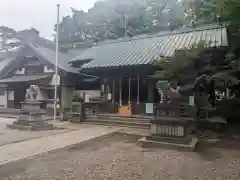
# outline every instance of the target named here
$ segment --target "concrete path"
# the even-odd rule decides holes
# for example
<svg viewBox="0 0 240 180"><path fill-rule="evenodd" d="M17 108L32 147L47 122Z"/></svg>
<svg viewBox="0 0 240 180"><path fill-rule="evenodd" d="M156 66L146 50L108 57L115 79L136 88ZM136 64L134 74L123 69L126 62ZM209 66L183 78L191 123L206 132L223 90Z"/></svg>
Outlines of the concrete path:
<svg viewBox="0 0 240 180"><path fill-rule="evenodd" d="M5 144L10 144L24 141L31 140L37 138L49 136L57 134L65 133L73 130L70 129L66 129L68 128L62 129L64 128L45 131L23 131L15 130L7 128L6 127L7 124L12 124L15 119L11 118L0 117L0 146L7 145Z"/></svg>
<svg viewBox="0 0 240 180"><path fill-rule="evenodd" d="M14 121L16 120L13 118L8 118L0 117L0 134L3 134L5 130L7 124L10 124Z"/></svg>
<svg viewBox="0 0 240 180"><path fill-rule="evenodd" d="M26 158L27 158L54 150L72 145L88 141L89 140L96 138L113 133L121 130L123 128L113 127L107 127L101 126L103 127L96 126L98 127L91 127L69 132L61 134L54 135L21 142L17 143L0 146L0 165L20 160Z"/></svg>

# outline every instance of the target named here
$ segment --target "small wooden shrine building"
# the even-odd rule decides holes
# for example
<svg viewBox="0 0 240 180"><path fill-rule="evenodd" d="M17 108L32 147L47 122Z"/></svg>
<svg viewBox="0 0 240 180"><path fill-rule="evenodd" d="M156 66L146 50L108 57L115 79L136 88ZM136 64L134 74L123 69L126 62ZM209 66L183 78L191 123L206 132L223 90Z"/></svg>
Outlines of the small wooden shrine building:
<svg viewBox="0 0 240 180"><path fill-rule="evenodd" d="M155 64L156 60L163 59L168 56L171 56L177 50L191 47L191 45L204 41L208 44L208 48L223 47L223 48L228 46L227 33L227 29L218 25L212 26L179 30L178 31L162 32L158 34L137 36L132 38L122 39L115 41L111 41L100 43L93 47L83 51L80 55L71 60L72 67L79 68L80 72L100 77L90 82L82 83L75 87L79 90L92 87L92 90L98 90L101 97L107 101L107 106L104 111L108 113L135 114L149 114L153 113L153 103L160 102L160 97L155 85L157 81L151 79L151 75L155 72L156 68Z"/></svg>
<svg viewBox="0 0 240 180"><path fill-rule="evenodd" d="M48 114L52 114L53 110L54 98L55 72L55 50L48 48L35 44L29 43L25 43L13 58L6 59L0 62L1 66L0 73L0 107L5 108L10 108L17 109L21 108L21 102L25 100L25 93L27 88L31 85L38 85L38 93L37 100L42 101L42 108L46 109L48 110ZM58 91L59 107L60 105L64 108L71 108L73 90L74 84L73 80L80 78L85 78L85 76L80 74L77 68L71 67L69 66L68 61L73 57L66 53L61 53L60 51L59 56L58 72L57 81Z"/></svg>

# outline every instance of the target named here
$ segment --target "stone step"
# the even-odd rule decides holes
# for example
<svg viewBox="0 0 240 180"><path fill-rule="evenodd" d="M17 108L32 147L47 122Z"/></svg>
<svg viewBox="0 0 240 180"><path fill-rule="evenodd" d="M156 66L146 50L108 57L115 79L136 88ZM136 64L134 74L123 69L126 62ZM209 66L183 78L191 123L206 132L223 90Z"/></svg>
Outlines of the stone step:
<svg viewBox="0 0 240 180"><path fill-rule="evenodd" d="M85 121L97 121L106 122L104 121L108 122L112 122L123 123L134 123L138 124L136 123L143 124L150 124L150 121L146 120L140 120L124 119L112 119L108 118L110 119L98 118L86 118Z"/></svg>
<svg viewBox="0 0 240 180"><path fill-rule="evenodd" d="M159 141L149 140L145 137L140 139L139 140L139 141L142 147L147 148L165 148L181 150L188 151L195 151L197 147L198 142L198 138L192 138L186 143L171 142L170 138L169 141Z"/></svg>
<svg viewBox="0 0 240 180"><path fill-rule="evenodd" d="M190 142L192 138L190 137L165 137L156 135L152 135L150 136L146 136L146 140L152 141L156 141L165 142L179 144L188 144Z"/></svg>
<svg viewBox="0 0 240 180"><path fill-rule="evenodd" d="M37 131L48 130L52 130L54 128L52 124L38 125L29 126L31 125L27 126L28 125L11 124L8 124L7 127L11 129L25 130L32 131Z"/></svg>
<svg viewBox="0 0 240 180"><path fill-rule="evenodd" d="M111 125L126 126L131 127L135 127L150 128L150 123L148 122L142 122L136 121L138 122L132 122L131 120L123 121L112 120L96 119L87 119L83 122L87 123L100 124Z"/></svg>
<svg viewBox="0 0 240 180"><path fill-rule="evenodd" d="M150 116L138 115L124 116L117 114L99 114L95 115L95 116L107 118L114 118L129 119L136 119L143 120L145 119L150 120L151 118Z"/></svg>
<svg viewBox="0 0 240 180"><path fill-rule="evenodd" d="M135 125L123 124L109 123L95 122L82 122L85 124L90 124L99 125L110 126L125 127L135 128L142 129L150 129L150 124L149 126L143 125L145 126L136 124Z"/></svg>
<svg viewBox="0 0 240 180"><path fill-rule="evenodd" d="M49 123L42 121L33 121L35 122L29 121L14 121L13 124L20 125L24 125L28 126L29 124L29 126L36 125L45 125Z"/></svg>
<svg viewBox="0 0 240 180"><path fill-rule="evenodd" d="M70 117L72 118L68 118L68 121L72 123L80 123L81 122L79 117Z"/></svg>
<svg viewBox="0 0 240 180"><path fill-rule="evenodd" d="M115 117L109 116L87 116L86 119L89 120L97 120L101 121L101 120L116 121L128 122L143 123L150 123L150 119L130 118Z"/></svg>

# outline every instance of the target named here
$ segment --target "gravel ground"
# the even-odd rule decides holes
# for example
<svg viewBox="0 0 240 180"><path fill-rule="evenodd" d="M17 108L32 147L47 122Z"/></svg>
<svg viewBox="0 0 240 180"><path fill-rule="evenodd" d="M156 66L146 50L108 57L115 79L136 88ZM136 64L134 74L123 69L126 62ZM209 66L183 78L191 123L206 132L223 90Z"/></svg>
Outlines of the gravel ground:
<svg viewBox="0 0 240 180"><path fill-rule="evenodd" d="M78 179L95 180L155 180L210 180L214 179L221 180L240 180L240 151L236 149L206 148L197 153L191 152L180 152L172 150L162 149L142 149L137 142L138 136L128 135L116 134L98 141L85 144L81 144L59 150L28 159L5 165L0 168L0 180L74 180Z"/></svg>

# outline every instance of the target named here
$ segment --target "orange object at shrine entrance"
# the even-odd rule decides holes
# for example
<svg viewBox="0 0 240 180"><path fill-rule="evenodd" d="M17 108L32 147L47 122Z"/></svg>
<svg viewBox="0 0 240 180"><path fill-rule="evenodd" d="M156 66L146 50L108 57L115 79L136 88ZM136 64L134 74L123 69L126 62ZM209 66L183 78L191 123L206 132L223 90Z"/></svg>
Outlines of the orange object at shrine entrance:
<svg viewBox="0 0 240 180"><path fill-rule="evenodd" d="M119 107L119 114L122 115L127 116L131 116L132 114L131 106L129 105L127 106L123 106Z"/></svg>

